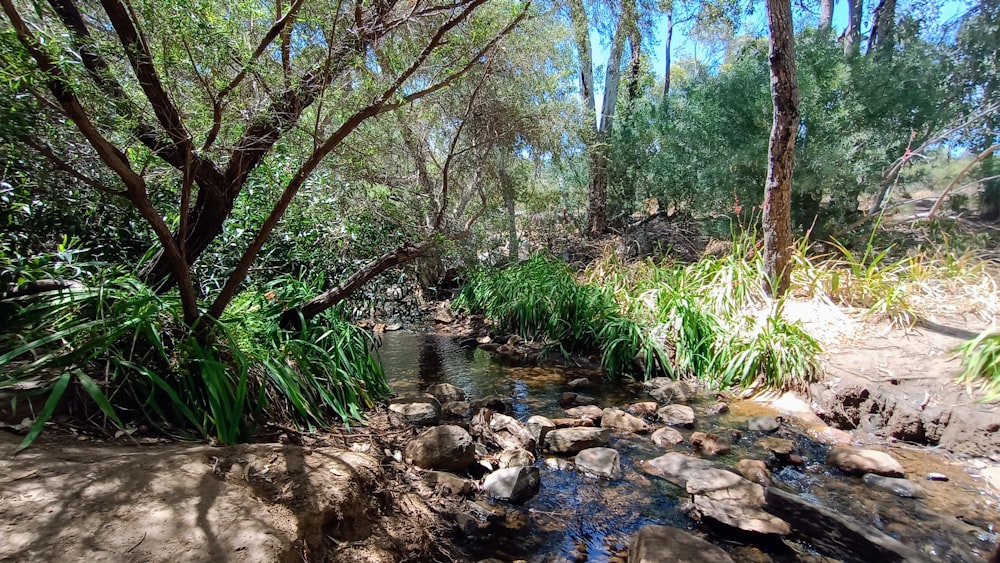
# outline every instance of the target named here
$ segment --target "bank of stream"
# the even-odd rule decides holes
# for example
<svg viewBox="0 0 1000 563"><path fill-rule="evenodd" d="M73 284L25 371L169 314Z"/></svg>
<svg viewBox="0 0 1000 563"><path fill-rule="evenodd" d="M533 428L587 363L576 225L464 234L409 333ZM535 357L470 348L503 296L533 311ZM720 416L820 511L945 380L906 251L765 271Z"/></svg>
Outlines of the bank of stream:
<svg viewBox="0 0 1000 563"><path fill-rule="evenodd" d="M748 430L749 419L779 415L772 407L752 401L727 401L723 410L716 395L704 390L686 402L697 413L693 427L678 428L685 440L677 445L656 446L647 434L614 432L607 446L621 454L621 477L603 480L575 469L571 457L540 452L534 466L540 470L541 487L536 497L521 505L493 502L496 518L480 517L458 542L470 560L485 559L543 561L616 561L626 553L631 539L644 525L659 524L691 531L725 550L736 561L833 561L851 558L816 547L803 533L779 537L751 533L689 517L689 492L649 470L646 462L669 452L709 458L692 445L692 433L699 432L719 437L732 445L730 452L710 458L713 463L735 468L741 459L768 461L774 486L821 505L860 525L896 539L930 561L969 562L984 561L995 547L1000 516L997 496L980 478L975 460L962 460L928 448L895 443L867 443L862 446L888 452L902 464L906 478L920 486L916 499L903 497L827 466L830 445L815 441L806 427L794 420L782 420L774 433ZM421 393L433 385L447 383L464 390L471 399L499 397L505 401L507 414L522 422L534 415L566 419L564 407L567 382L585 377L589 383L583 393L596 400L596 406L625 409L637 402L652 400L639 382L603 380L598 369L521 363L435 333L402 331L383 334L380 354L391 385L399 395ZM775 462L773 439L790 441L797 457L790 463ZM652 430L665 425L654 422Z"/></svg>

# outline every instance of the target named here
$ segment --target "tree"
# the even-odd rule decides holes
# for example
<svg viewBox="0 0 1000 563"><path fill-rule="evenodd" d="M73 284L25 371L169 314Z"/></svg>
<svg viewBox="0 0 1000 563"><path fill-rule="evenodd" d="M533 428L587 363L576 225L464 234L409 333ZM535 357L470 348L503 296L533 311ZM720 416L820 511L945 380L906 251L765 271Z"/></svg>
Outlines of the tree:
<svg viewBox="0 0 1000 563"><path fill-rule="evenodd" d="M477 66L526 17L530 2L485 9L486 0L432 3L395 1L326 3L294 0L278 18L256 5L199 5L194 12L184 3L146 2L131 6L119 0L102 0L103 13L83 15L74 0L51 0L48 8L35 3L35 10L18 9L12 0L0 1L21 47L35 67L23 69L42 89L25 80L25 89L54 122L66 121L116 177L118 185L106 185L76 170L76 175L133 206L157 235L160 252L145 272L150 283L177 282L186 321L192 327L201 316L189 267L219 234L243 187L284 138L295 143L282 148L303 147L276 200L205 314L218 319L239 288L261 249L297 193L310 179L327 156L365 121L410 104L449 86ZM166 210L154 206L151 180L165 175L175 178L179 187ZM27 138L24 142L35 147L59 169L73 169L73 165L59 158L47 139ZM43 16L49 10L57 17L28 22L24 14ZM163 216L177 216L180 225L173 232Z"/></svg>
<svg viewBox="0 0 1000 563"><path fill-rule="evenodd" d="M894 44L896 0L880 0L875 10L866 53L869 55L876 53L885 56L891 55Z"/></svg>
<svg viewBox="0 0 1000 563"><path fill-rule="evenodd" d="M835 0L820 0L820 14L818 28L820 31L827 32L831 29L832 20L835 4Z"/></svg>
<svg viewBox="0 0 1000 563"><path fill-rule="evenodd" d="M864 6L864 0L847 0L848 12L848 25L844 32L843 39L844 55L846 59L851 59L858 55L860 48L861 32L861 28Z"/></svg>
<svg viewBox="0 0 1000 563"><path fill-rule="evenodd" d="M586 122L583 135L586 147L588 166L588 189L587 232L593 236L607 231L608 150L610 135L613 130L620 82L622 59L627 38L632 40L635 60L639 51L638 40L638 16L635 0L622 0L620 8L614 19L610 50L606 66L603 101L600 114L595 117L596 109L593 70L593 55L590 38L590 20L583 0L569 0L570 19L578 52L580 71L580 95Z"/></svg>
<svg viewBox="0 0 1000 563"><path fill-rule="evenodd" d="M768 23L770 34L769 64L773 107L773 121L768 150L768 170L765 188L763 220L765 274L764 287L768 294L774 297L781 297L788 290L790 275L790 261L793 243L791 235L791 202L794 149L799 125L799 97L795 63L794 35L790 0L767 0Z"/></svg>
<svg viewBox="0 0 1000 563"><path fill-rule="evenodd" d="M1000 0L985 0L974 7L964 16L958 34L955 55L957 70L955 77L961 99L968 109L967 113L973 115L981 108L990 107L1000 99ZM981 195L981 214L983 219L993 221L1000 219L1000 162L995 151L982 160L981 175L984 179ZM995 110L971 133L971 146L979 153L1000 142L1000 113Z"/></svg>
<svg viewBox="0 0 1000 563"><path fill-rule="evenodd" d="M364 214L377 216L381 229L398 233L389 250L347 276L342 282L283 314L282 322L287 328L312 317L349 297L353 291L382 272L419 257L423 263L438 263L439 255L453 243L466 244L475 226L503 201L511 255L516 261L518 240L515 208L517 196L525 181L523 171L529 156L556 153L563 128L557 124L568 103L549 94L559 89L564 78L551 72L555 62L545 49L558 34L547 21L536 19L525 22L520 41L501 44L475 69L453 83L450 88L418 106L395 112L388 122L370 121L359 129L357 143L365 155L393 155L393 159L354 159L346 154L333 159L341 173L364 186L369 193L378 194L338 212L356 214L365 207ZM338 211L328 210L334 217Z"/></svg>

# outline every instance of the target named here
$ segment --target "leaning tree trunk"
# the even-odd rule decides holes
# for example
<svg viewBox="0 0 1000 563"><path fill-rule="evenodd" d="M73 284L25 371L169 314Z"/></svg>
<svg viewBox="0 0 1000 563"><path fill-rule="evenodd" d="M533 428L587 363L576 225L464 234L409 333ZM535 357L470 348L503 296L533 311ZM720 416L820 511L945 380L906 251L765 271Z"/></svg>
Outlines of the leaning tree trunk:
<svg viewBox="0 0 1000 563"><path fill-rule="evenodd" d="M873 23L866 52L869 56L875 53L881 55L891 55L894 44L894 36L896 0L881 0L875 10L873 18Z"/></svg>
<svg viewBox="0 0 1000 563"><path fill-rule="evenodd" d="M769 58L773 107L773 121L768 153L768 172L766 181L763 220L765 273L764 288L771 297L782 297L789 285L792 243L790 213L794 148L799 122L799 97L794 58L794 41L790 0L767 0L768 22L771 36Z"/></svg>
<svg viewBox="0 0 1000 563"><path fill-rule="evenodd" d="M666 25L667 31L665 39L665 60L664 64L665 74L663 93L665 99L669 94L671 83L671 55L673 28L674 26L672 8L666 12Z"/></svg>
<svg viewBox="0 0 1000 563"><path fill-rule="evenodd" d="M361 268L337 286L317 296L298 307L292 308L285 311L278 322L283 329L290 330L296 327L303 320L308 320L329 309L348 298L357 290L370 280L391 268L420 256L431 247L433 243L426 243L419 245L405 244L383 255Z"/></svg>

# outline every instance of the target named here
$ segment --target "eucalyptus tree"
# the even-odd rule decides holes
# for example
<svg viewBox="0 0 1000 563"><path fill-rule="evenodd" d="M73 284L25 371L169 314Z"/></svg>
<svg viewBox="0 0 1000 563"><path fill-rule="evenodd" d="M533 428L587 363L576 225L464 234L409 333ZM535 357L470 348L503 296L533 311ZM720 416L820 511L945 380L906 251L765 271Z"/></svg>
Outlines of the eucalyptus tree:
<svg viewBox="0 0 1000 563"><path fill-rule="evenodd" d="M609 19L603 27L610 28L610 47L606 63L601 110L597 112L594 76L594 52L590 37L594 15L604 7L594 3L589 4L581 0L567 0L569 16L578 53L579 71L579 93L584 114L583 138L586 146L588 166L588 189L587 232L593 235L603 233L607 228L608 151L610 136L613 129L621 76L622 59L627 39L632 43L634 52L639 53L638 13L636 0L622 0L609 6Z"/></svg>
<svg viewBox="0 0 1000 563"><path fill-rule="evenodd" d="M768 25L770 33L769 65L773 106L773 122L768 149L768 167L763 208L764 262L766 279L763 285L768 294L775 297L783 296L789 285L793 241L791 235L791 205L794 152L799 125L799 96L795 62L794 33L790 0L767 0Z"/></svg>
<svg viewBox="0 0 1000 563"><path fill-rule="evenodd" d="M99 5L68 0L50 0L48 4L0 0L8 25L6 35L17 48L4 51L8 74L20 75L19 92L31 99L54 133L44 139L26 130L22 140L58 169L136 209L155 234L159 252L144 272L150 284L177 285L187 325L193 326L201 316L190 267L220 233L246 183L278 152L290 167L281 177L280 192L218 292L213 296L205 314L218 319L239 288L256 257L297 193L308 183L327 157L367 120L416 102L448 87L482 64L496 47L529 13L531 1L499 3L486 10L486 0L428 1L295 0L285 3L238 3L189 0L146 1L102 0ZM111 182L91 175L78 162L96 160L113 173ZM67 156L64 150L71 142L75 154Z"/></svg>
<svg viewBox="0 0 1000 563"><path fill-rule="evenodd" d="M983 108L993 108L981 123L970 134L970 147L979 152L984 152L1000 142L1000 112L995 108L1000 99L1000 0L984 0L974 6L962 17L955 48L956 72L954 76L963 102L968 108L967 114L973 115ZM981 174L984 179L981 195L982 218L989 220L1000 219L1000 162L996 150L983 156Z"/></svg>

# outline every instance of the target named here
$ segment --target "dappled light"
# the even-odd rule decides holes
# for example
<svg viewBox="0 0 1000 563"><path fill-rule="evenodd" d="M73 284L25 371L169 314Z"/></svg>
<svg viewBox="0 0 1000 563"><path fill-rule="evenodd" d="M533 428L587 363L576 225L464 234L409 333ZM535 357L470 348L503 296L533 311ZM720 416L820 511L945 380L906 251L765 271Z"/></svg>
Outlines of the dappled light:
<svg viewBox="0 0 1000 563"><path fill-rule="evenodd" d="M629 0L200 0L0 1L0 560L296 561L755 561L1000 561L1000 253L1000 2Z"/></svg>

